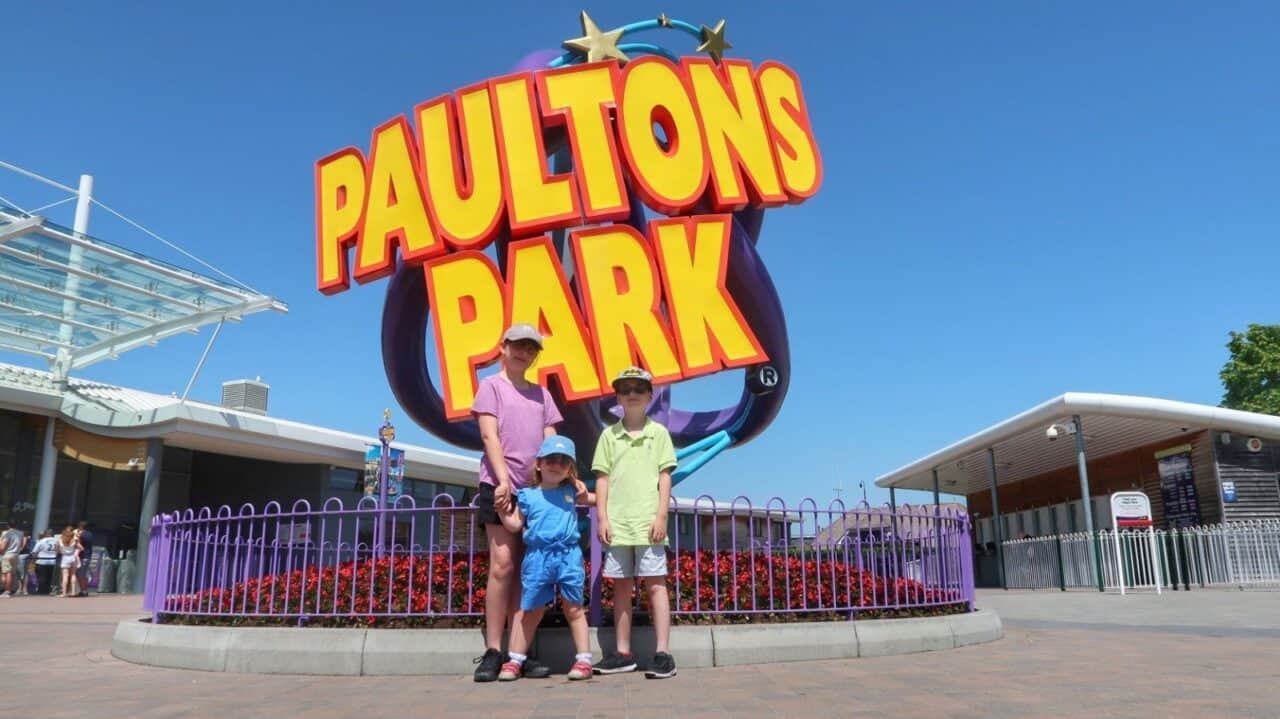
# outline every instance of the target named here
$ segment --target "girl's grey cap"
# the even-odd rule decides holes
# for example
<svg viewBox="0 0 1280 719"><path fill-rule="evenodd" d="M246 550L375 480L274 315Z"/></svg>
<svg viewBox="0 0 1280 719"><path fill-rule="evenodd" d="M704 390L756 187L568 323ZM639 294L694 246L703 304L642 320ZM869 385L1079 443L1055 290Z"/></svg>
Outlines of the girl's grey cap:
<svg viewBox="0 0 1280 719"><path fill-rule="evenodd" d="M503 342L514 342L520 340L528 340L534 342L541 348L545 342L541 334L533 325L526 323L519 323L513 325L507 329L503 336Z"/></svg>

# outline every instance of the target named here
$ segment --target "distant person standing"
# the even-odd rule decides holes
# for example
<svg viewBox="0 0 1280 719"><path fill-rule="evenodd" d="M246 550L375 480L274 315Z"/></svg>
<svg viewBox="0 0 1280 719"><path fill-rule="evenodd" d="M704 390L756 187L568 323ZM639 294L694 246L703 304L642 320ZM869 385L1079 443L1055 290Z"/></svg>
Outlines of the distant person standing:
<svg viewBox="0 0 1280 719"><path fill-rule="evenodd" d="M19 530L24 532L23 543L19 550L17 578L15 594L25 595L29 594L29 578L34 572L31 555L34 539L27 531L25 526Z"/></svg>
<svg viewBox="0 0 1280 719"><path fill-rule="evenodd" d="M76 572L79 586L79 592L77 596L86 596L89 582L90 566L94 546L95 536L91 529L91 524L87 521L78 522L79 538L81 549L79 560L79 565Z"/></svg>
<svg viewBox="0 0 1280 719"><path fill-rule="evenodd" d="M58 557L57 540L50 529L45 529L41 534L32 551L35 558L35 569L37 577L37 595L47 595L51 593L52 582Z"/></svg>
<svg viewBox="0 0 1280 719"><path fill-rule="evenodd" d="M10 597L16 592L16 584L19 572L20 553L25 543L25 538L22 531L11 521L5 523L5 530L0 536L0 591L0 597Z"/></svg>
<svg viewBox="0 0 1280 719"><path fill-rule="evenodd" d="M60 558L62 585L61 597L72 597L78 595L77 569L78 569L81 546L78 536L79 532L74 526L68 525L63 530L58 540L57 547L57 552Z"/></svg>

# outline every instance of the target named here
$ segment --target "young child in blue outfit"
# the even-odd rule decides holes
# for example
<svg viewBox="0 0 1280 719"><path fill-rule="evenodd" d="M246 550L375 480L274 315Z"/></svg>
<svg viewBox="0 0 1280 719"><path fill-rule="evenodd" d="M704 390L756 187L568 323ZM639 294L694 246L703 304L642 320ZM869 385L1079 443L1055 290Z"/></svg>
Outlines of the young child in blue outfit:
<svg viewBox="0 0 1280 719"><path fill-rule="evenodd" d="M502 524L512 533L523 531L525 553L521 568L522 593L519 612L514 620L509 643L509 660L502 667L497 679L504 682L519 679L535 632L548 604L554 601L557 589L576 649L575 661L568 675L569 680L589 679L593 674L587 621L583 608L585 574L575 503L592 504L596 498L577 477L574 444L568 437L553 435L546 438L538 451L532 478L526 487L518 490L512 511L501 515Z"/></svg>

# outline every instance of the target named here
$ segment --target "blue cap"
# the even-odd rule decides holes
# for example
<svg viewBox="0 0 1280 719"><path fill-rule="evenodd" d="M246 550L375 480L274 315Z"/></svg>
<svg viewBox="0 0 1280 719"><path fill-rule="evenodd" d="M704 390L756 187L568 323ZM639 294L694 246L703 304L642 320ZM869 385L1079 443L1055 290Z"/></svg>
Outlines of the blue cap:
<svg viewBox="0 0 1280 719"><path fill-rule="evenodd" d="M556 454L562 454L574 459L576 462L576 450L574 442L568 437L561 435L553 435L544 439L537 453L537 458L542 458Z"/></svg>

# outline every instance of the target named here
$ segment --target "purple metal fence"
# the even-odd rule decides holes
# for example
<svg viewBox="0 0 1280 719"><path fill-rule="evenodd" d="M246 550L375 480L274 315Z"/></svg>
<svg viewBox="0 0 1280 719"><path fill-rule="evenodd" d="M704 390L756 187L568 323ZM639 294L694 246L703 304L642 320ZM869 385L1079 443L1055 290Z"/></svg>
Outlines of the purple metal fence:
<svg viewBox="0 0 1280 719"><path fill-rule="evenodd" d="M174 615L276 618L282 620L349 617L370 619L481 617L488 548L473 505L455 505L448 495L440 495L428 506L419 507L409 495L383 511L368 497L350 509L334 497L317 510L301 499L287 511L274 501L259 511L246 503L237 512L226 506L157 516L152 526L144 605L159 620ZM758 507L744 497L720 503L705 495L692 500L673 498L668 517L671 606L675 615L740 615L824 613L854 617L860 612L965 604L972 610L974 588L969 521L965 513L931 505L872 508L863 503L849 510L839 500L822 509L810 498L792 508L776 497ZM592 626L601 625L608 591L601 573L603 549L595 535L595 510L583 508L584 543L589 543L589 616Z"/></svg>

